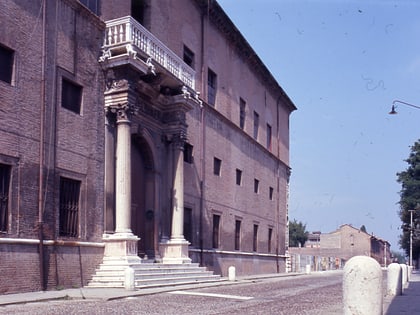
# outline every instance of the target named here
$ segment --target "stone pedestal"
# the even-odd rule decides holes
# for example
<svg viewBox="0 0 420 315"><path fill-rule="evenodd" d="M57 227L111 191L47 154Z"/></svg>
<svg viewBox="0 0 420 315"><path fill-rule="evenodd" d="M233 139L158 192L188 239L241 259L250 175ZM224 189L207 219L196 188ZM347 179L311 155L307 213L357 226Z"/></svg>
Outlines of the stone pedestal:
<svg viewBox="0 0 420 315"><path fill-rule="evenodd" d="M190 243L184 239L171 239L167 241L160 243L160 251L162 255L162 262L165 264L188 264L192 262L188 255L188 247Z"/></svg>
<svg viewBox="0 0 420 315"><path fill-rule="evenodd" d="M104 262L107 260L109 261L111 260L119 265L126 265L128 266L134 264L141 263L141 259L138 255L138 245L139 238L132 234L126 233L117 233L103 239L105 243Z"/></svg>

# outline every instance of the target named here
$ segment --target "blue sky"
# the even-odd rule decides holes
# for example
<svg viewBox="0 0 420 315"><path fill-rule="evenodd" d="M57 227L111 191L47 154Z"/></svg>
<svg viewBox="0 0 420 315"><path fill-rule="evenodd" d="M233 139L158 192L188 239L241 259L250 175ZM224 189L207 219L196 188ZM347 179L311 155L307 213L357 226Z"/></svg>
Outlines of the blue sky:
<svg viewBox="0 0 420 315"><path fill-rule="evenodd" d="M370 233L391 242L391 250L400 251L398 243L400 220L397 214L400 186L396 181L396 173L406 169L410 147L420 136L420 110L403 105L397 106L398 115L388 115L393 101L397 99L420 106L420 1L364 1L314 0L310 1L286 0L217 0L298 108L291 116L290 151L292 172L290 188L289 218L304 222L308 231L330 232L347 223L359 228L364 225Z"/></svg>

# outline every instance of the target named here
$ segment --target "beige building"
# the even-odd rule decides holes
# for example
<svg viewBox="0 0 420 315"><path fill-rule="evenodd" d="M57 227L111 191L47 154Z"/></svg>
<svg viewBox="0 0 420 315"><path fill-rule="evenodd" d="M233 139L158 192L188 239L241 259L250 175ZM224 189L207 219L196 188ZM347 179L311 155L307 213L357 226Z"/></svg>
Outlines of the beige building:
<svg viewBox="0 0 420 315"><path fill-rule="evenodd" d="M391 258L390 244L385 240L356 228L349 224L342 225L336 230L330 233L312 233L311 241L302 248L288 248L291 254L305 255L321 257L325 257L335 264L335 259L339 260L341 265L347 261L353 256L362 255L371 257L378 261L381 266L386 266L392 263ZM319 243L316 245L316 240Z"/></svg>
<svg viewBox="0 0 420 315"><path fill-rule="evenodd" d="M98 274L111 268L116 280L124 268L150 264L192 266L199 264L218 274L225 275L229 266L236 266L238 275L285 271L288 211L289 153L289 117L295 106L216 1L194 0L132 0L85 0L29 1L5 0L0 3L0 64L0 94L0 117L4 123L0 127L0 192L3 201L0 206L0 246L2 267L11 278L3 277L0 281L6 293L91 284L102 285ZM18 260L22 265L22 275L12 272ZM107 286L122 286L118 281Z"/></svg>

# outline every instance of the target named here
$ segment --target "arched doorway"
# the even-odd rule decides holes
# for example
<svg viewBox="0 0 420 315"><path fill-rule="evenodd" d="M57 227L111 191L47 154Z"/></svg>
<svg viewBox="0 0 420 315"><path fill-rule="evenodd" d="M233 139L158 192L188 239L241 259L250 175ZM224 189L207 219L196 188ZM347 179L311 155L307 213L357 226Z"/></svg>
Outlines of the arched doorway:
<svg viewBox="0 0 420 315"><path fill-rule="evenodd" d="M132 139L131 162L131 173L132 197L131 218L132 232L140 238L138 245L138 255L143 258L153 259L155 255L155 185L153 156L149 145L143 137L136 136Z"/></svg>

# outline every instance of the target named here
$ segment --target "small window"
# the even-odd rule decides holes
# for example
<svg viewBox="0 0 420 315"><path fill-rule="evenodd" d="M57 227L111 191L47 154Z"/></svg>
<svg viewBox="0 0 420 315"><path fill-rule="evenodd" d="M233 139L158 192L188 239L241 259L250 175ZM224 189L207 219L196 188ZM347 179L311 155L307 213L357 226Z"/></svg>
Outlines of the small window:
<svg viewBox="0 0 420 315"><path fill-rule="evenodd" d="M258 193L259 191L259 181L258 179L254 179L254 193Z"/></svg>
<svg viewBox="0 0 420 315"><path fill-rule="evenodd" d="M242 180L242 170L238 169L236 169L236 184L240 186L241 186Z"/></svg>
<svg viewBox="0 0 420 315"><path fill-rule="evenodd" d="M11 172L11 166L3 164L0 164L0 232L6 232L8 225L8 212L9 196L9 192Z"/></svg>
<svg viewBox="0 0 420 315"><path fill-rule="evenodd" d="M76 180L60 177L60 196L59 207L60 205L59 214L59 235L61 236L78 237L79 211L79 206L80 190L81 182Z"/></svg>
<svg viewBox="0 0 420 315"><path fill-rule="evenodd" d="M245 119L246 111L245 113L246 107L246 103L241 97L240 100L240 128L243 129L244 129L245 125Z"/></svg>
<svg viewBox="0 0 420 315"><path fill-rule="evenodd" d="M99 6L100 0L79 0L81 3L85 5L88 9L94 13L94 14L99 15Z"/></svg>
<svg viewBox="0 0 420 315"><path fill-rule="evenodd" d="M212 243L212 247L215 248L219 248L219 241L220 223L220 215L213 214L213 228Z"/></svg>
<svg viewBox="0 0 420 315"><path fill-rule="evenodd" d="M190 208L184 208L184 238L191 243L192 243L193 239L192 238L193 234L192 229L192 209Z"/></svg>
<svg viewBox="0 0 420 315"><path fill-rule="evenodd" d="M240 250L240 245L241 227L241 221L239 220L235 220L235 250Z"/></svg>
<svg viewBox="0 0 420 315"><path fill-rule="evenodd" d="M258 239L258 225L256 224L254 224L253 229L253 251L256 252L258 248L257 249Z"/></svg>
<svg viewBox="0 0 420 315"><path fill-rule="evenodd" d="M271 125L267 124L267 134L266 145L268 150L271 150L272 140L272 130Z"/></svg>
<svg viewBox="0 0 420 315"><path fill-rule="evenodd" d="M254 131L253 135L254 139L256 139L257 141L258 137L259 121L259 115L258 113L254 111Z"/></svg>
<svg viewBox="0 0 420 315"><path fill-rule="evenodd" d="M208 69L208 103L211 105L215 105L216 96L217 88L217 75L210 69Z"/></svg>
<svg viewBox="0 0 420 315"><path fill-rule="evenodd" d="M191 144L187 143L185 143L184 146L184 162L191 164L193 163L193 146Z"/></svg>
<svg viewBox="0 0 420 315"><path fill-rule="evenodd" d="M68 80L63 78L62 83L62 96L61 103L62 107L63 107L74 112L78 114L80 114L81 105L82 97L82 87Z"/></svg>
<svg viewBox="0 0 420 315"><path fill-rule="evenodd" d="M273 197L274 191L273 187L269 187L269 199L272 200L273 200Z"/></svg>
<svg viewBox="0 0 420 315"><path fill-rule="evenodd" d="M183 61L189 66L193 69L194 69L194 60L195 62L194 54L189 48L184 45L183 57Z"/></svg>
<svg viewBox="0 0 420 315"><path fill-rule="evenodd" d="M0 80L10 84L12 83L13 76L14 56L14 51L10 49L0 45Z"/></svg>
<svg viewBox="0 0 420 315"><path fill-rule="evenodd" d="M268 253L271 253L272 249L272 238L273 230L274 229L270 228L268 230Z"/></svg>
<svg viewBox="0 0 420 315"><path fill-rule="evenodd" d="M219 159L215 157L214 158L214 175L221 176L221 165L222 161Z"/></svg>

